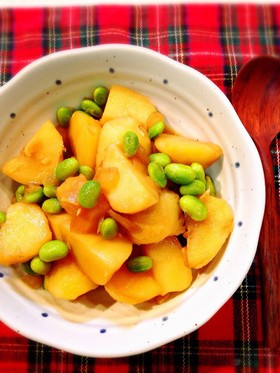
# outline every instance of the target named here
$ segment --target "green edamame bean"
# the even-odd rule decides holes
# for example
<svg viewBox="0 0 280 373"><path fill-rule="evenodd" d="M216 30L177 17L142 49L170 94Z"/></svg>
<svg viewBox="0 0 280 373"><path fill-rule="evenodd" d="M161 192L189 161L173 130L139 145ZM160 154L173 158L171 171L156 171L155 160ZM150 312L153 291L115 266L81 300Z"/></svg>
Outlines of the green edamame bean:
<svg viewBox="0 0 280 373"><path fill-rule="evenodd" d="M137 135L134 131L127 131L123 136L122 141L122 145L123 151L126 156L127 157L131 157L135 155L138 149L139 143L139 139Z"/></svg>
<svg viewBox="0 0 280 373"><path fill-rule="evenodd" d="M52 185L45 185L43 188L43 192L46 197L49 198L55 198L56 196L56 188L57 190L56 186Z"/></svg>
<svg viewBox="0 0 280 373"><path fill-rule="evenodd" d="M214 183L212 179L209 175L207 175L205 176L206 182L206 190L209 190L210 191L210 195L215 197L216 195L216 188Z"/></svg>
<svg viewBox="0 0 280 373"><path fill-rule="evenodd" d="M62 182L66 180L69 177L73 176L77 173L79 168L79 164L76 158L72 157L68 158L67 158L59 163L56 168L55 171L55 176L58 180Z"/></svg>
<svg viewBox="0 0 280 373"><path fill-rule="evenodd" d="M153 179L153 181L157 184L162 188L164 188L167 184L167 180L164 169L161 164L154 161L148 164L148 172L149 176Z"/></svg>
<svg viewBox="0 0 280 373"><path fill-rule="evenodd" d="M91 180L93 178L94 174L94 170L89 166L85 165L80 165L78 171L79 173L84 175L88 180Z"/></svg>
<svg viewBox="0 0 280 373"><path fill-rule="evenodd" d="M42 210L47 213L52 214L57 214L61 212L62 210L62 208L57 198L53 197L55 198L50 198L44 201L42 205Z"/></svg>
<svg viewBox="0 0 280 373"><path fill-rule="evenodd" d="M185 195L180 198L179 202L180 206L184 213L185 213L190 216L193 220L197 221L201 221L207 218L208 213L206 205L198 198L194 196L190 195Z"/></svg>
<svg viewBox="0 0 280 373"><path fill-rule="evenodd" d="M105 239L111 239L115 237L118 233L118 225L116 221L112 218L105 218L101 223L99 228L101 236Z"/></svg>
<svg viewBox="0 0 280 373"><path fill-rule="evenodd" d="M0 211L0 227L5 223L6 219L6 213L2 211Z"/></svg>
<svg viewBox="0 0 280 373"><path fill-rule="evenodd" d="M31 260L30 262L26 262L21 264L21 266L25 273L29 274L30 275L38 275L38 273L34 272L31 268L30 263L31 265Z"/></svg>
<svg viewBox="0 0 280 373"><path fill-rule="evenodd" d="M56 112L56 116L58 124L62 127L68 127L73 111L73 110L68 107L59 107Z"/></svg>
<svg viewBox="0 0 280 373"><path fill-rule="evenodd" d="M16 198L17 203L18 202L22 200L25 192L25 185L20 185L16 190L15 194Z"/></svg>
<svg viewBox="0 0 280 373"><path fill-rule="evenodd" d="M190 166L179 163L169 163L165 168L165 172L167 179L177 184L184 185L186 185L190 183L195 179L196 175L195 171L190 167Z"/></svg>
<svg viewBox="0 0 280 373"><path fill-rule="evenodd" d="M66 243L62 241L58 240L51 240L42 245L39 251L39 256L40 260L47 263L61 259L67 256L69 251L69 249Z"/></svg>
<svg viewBox="0 0 280 373"><path fill-rule="evenodd" d="M29 193L25 195L25 201L28 203L41 203L44 197L44 195L43 188L41 188L37 190Z"/></svg>
<svg viewBox="0 0 280 373"><path fill-rule="evenodd" d="M41 260L39 257L40 256L37 256L33 258L30 263L30 267L32 271L39 275L46 275L49 271L51 267L51 264Z"/></svg>
<svg viewBox="0 0 280 373"><path fill-rule="evenodd" d="M148 130L148 134L150 139L152 139L161 134L164 130L165 126L163 121L158 121L158 122L151 126Z"/></svg>
<svg viewBox="0 0 280 373"><path fill-rule="evenodd" d="M103 113L103 112L101 108L92 100L88 99L84 99L81 103L81 109L90 115L94 117L100 119Z"/></svg>
<svg viewBox="0 0 280 373"><path fill-rule="evenodd" d="M205 191L205 184L200 180L196 179L187 185L182 185L179 190L181 195L199 195L204 193Z"/></svg>
<svg viewBox="0 0 280 373"><path fill-rule="evenodd" d="M169 164L171 163L171 159L168 154L164 153L153 153L149 155L149 159L151 163L152 162L154 161L158 163L164 168Z"/></svg>
<svg viewBox="0 0 280 373"><path fill-rule="evenodd" d="M200 180L201 181L205 184L205 172L203 166L199 163L195 162L191 164L192 169L195 171L196 175L196 179Z"/></svg>
<svg viewBox="0 0 280 373"><path fill-rule="evenodd" d="M99 196L101 192L101 187L100 183L96 180L89 180L83 184L78 194L78 201L81 206L85 208L91 208L93 207L97 204Z"/></svg>
<svg viewBox="0 0 280 373"><path fill-rule="evenodd" d="M109 93L108 89L102 86L99 86L94 90L93 95L94 101L95 101L97 105L102 106L106 103Z"/></svg>
<svg viewBox="0 0 280 373"><path fill-rule="evenodd" d="M136 257L135 257L128 259L126 264L129 271L134 272L143 272L147 271L151 269L153 265L153 263L152 259L148 256L138 256Z"/></svg>

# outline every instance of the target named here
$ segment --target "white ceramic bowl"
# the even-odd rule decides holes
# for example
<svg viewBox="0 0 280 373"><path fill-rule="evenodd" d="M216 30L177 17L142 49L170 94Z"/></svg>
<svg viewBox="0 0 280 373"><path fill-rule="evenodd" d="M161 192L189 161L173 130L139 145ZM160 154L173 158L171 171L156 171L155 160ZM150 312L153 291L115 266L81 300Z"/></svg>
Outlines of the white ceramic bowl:
<svg viewBox="0 0 280 373"><path fill-rule="evenodd" d="M193 69L148 49L124 45L104 45L60 52L45 57L31 64L0 89L0 140L0 166L20 149L45 120L55 118L55 108L64 104L76 106L85 95L91 93L94 86L101 84L108 87L116 83L130 87L148 96L165 115L170 125L178 132L188 136L220 144L224 151L223 159L208 170L214 178L221 196L228 201L234 211L235 226L227 245L204 273L199 276L187 291L172 298L165 303L148 308L115 303L101 294L97 302L93 298L81 303L55 300L44 291L29 290L18 278L13 269L0 266L1 320L19 333L31 339L72 353L93 357L116 357L133 355L153 349L190 333L198 328L213 316L238 288L251 266L255 253L263 215L265 192L263 172L259 156L253 143L224 94L207 78ZM12 194L12 183L0 173L0 209L6 209Z"/></svg>

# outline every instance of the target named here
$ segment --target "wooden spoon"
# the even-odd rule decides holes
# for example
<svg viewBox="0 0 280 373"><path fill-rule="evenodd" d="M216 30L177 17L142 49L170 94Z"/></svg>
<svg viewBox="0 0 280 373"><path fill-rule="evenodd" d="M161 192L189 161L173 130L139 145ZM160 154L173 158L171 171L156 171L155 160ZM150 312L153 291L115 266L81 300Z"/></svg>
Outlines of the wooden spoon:
<svg viewBox="0 0 280 373"><path fill-rule="evenodd" d="M280 130L280 60L276 58L268 56L262 56L253 59L243 66L238 74L233 87L232 103L237 113L245 127L257 146L262 162L265 174L266 192L266 202L264 218L260 235L258 248L260 257L263 304L264 334L265 341L268 347L275 349L280 347L280 233L279 204L276 197L271 153L270 151L271 143ZM254 206L248 206L252 212L254 215Z"/></svg>

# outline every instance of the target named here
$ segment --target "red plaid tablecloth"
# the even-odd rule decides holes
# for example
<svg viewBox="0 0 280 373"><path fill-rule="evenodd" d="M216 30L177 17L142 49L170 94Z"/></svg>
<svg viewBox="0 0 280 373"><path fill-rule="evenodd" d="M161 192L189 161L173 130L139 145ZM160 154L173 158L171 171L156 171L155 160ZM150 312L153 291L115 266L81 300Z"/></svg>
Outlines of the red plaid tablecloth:
<svg viewBox="0 0 280 373"><path fill-rule="evenodd" d="M123 43L144 46L160 52L179 62L192 66L207 76L230 97L233 83L237 73L242 65L255 56L265 54L280 56L280 5L212 4L173 4L171 5L100 5L84 7L43 8L23 9L0 9L0 85L3 85L28 63L42 56L59 50L108 43ZM280 360L276 353L264 347L263 341L261 303L261 284L259 263L257 255L247 276L238 290L214 317L196 332L150 352L126 358L114 359L87 358L70 354L29 340L19 335L0 322L0 372L7 373L41 372L45 373L72 372L90 372L103 373L111 371L121 372L224 372L280 372ZM277 136L272 149L276 185L279 193L280 159L280 135Z"/></svg>

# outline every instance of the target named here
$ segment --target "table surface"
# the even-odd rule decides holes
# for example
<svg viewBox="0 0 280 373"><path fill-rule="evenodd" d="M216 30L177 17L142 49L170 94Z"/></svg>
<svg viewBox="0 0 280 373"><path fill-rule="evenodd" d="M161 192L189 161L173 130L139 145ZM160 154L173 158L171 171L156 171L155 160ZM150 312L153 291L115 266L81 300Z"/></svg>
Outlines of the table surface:
<svg viewBox="0 0 280 373"><path fill-rule="evenodd" d="M23 8L0 8L0 86L3 85L25 66L36 59L59 50L109 43L122 43L148 47L200 71L213 81L230 99L234 80L241 66L253 57L260 55L280 55L280 4L179 4L135 5L100 5ZM257 254L247 276L237 291L215 316L198 330L189 335L149 352L125 358L111 359L90 358L75 355L26 339L0 322L0 373L46 372L108 372L113 369L120 372L280 372L280 363L279 354L265 347L262 325L262 290L259 260ZM280 135L272 143L272 156L276 187L279 196L280 156Z"/></svg>

